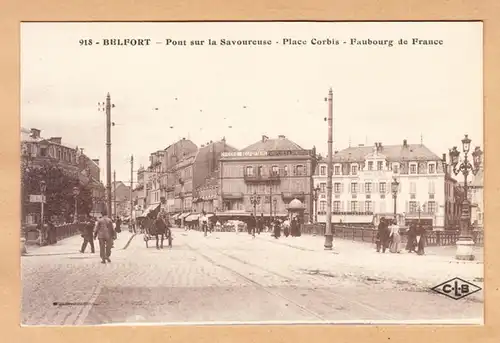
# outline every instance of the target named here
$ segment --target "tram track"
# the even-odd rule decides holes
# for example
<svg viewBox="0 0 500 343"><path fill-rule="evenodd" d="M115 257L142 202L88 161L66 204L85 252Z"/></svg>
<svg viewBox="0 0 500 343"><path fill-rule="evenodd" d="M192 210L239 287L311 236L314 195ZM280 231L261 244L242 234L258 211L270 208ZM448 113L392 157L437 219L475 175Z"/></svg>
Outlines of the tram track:
<svg viewBox="0 0 500 343"><path fill-rule="evenodd" d="M333 321L329 320L322 315L306 307L298 302L270 289L261 283L249 277L226 265L220 263L200 251L200 249L196 249L186 243L186 246L191 250L196 253L209 262L221 268L222 268L252 284L272 295L292 303L303 311L309 313L325 323L330 323ZM329 296L335 297L340 300L351 305L351 306L361 308L374 314L377 319L390 320L395 320L395 317L370 305L360 301L351 299L341 295L329 289L327 292ZM205 243L201 243L203 247L215 252L239 263L247 265L282 279L288 282L293 282L295 279L281 274L264 267L239 258L220 249L210 246ZM299 277L306 277L319 280L325 277L324 276L299 273L300 272L292 271ZM284 244L279 244L282 246L289 246ZM271 244L275 242L270 242Z"/></svg>

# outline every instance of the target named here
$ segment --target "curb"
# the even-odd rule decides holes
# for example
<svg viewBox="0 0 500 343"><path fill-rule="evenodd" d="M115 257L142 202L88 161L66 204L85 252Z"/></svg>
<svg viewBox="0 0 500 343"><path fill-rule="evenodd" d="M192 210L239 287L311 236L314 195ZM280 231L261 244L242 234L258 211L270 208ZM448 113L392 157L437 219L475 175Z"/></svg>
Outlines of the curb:
<svg viewBox="0 0 500 343"><path fill-rule="evenodd" d="M123 250L127 249L133 239L137 234L138 233L134 233L129 239L128 241L122 250Z"/></svg>

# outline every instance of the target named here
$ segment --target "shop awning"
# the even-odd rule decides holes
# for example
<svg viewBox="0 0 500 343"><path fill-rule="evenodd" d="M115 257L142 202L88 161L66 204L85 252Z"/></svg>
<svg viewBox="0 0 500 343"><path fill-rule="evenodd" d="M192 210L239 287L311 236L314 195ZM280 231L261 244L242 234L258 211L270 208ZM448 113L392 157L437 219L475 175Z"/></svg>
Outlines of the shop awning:
<svg viewBox="0 0 500 343"><path fill-rule="evenodd" d="M373 215L332 215L332 223L353 224L363 224L372 223L373 221Z"/></svg>
<svg viewBox="0 0 500 343"><path fill-rule="evenodd" d="M181 219L185 218L191 214L189 213L183 213L181 214L180 214L178 218Z"/></svg>
<svg viewBox="0 0 500 343"><path fill-rule="evenodd" d="M143 212L141 216L146 216L157 209L158 207L159 209L160 204L156 204L148 206L144 212Z"/></svg>
<svg viewBox="0 0 500 343"><path fill-rule="evenodd" d="M172 214L171 219L176 220L177 220L180 214L181 213L178 213L173 215Z"/></svg>
<svg viewBox="0 0 500 343"><path fill-rule="evenodd" d="M214 216L214 214L210 213L211 214L206 214L206 217L209 218Z"/></svg>
<svg viewBox="0 0 500 343"><path fill-rule="evenodd" d="M215 214L219 217L247 217L251 215L251 213L249 212L242 212L228 211L226 212L218 212Z"/></svg>
<svg viewBox="0 0 500 343"><path fill-rule="evenodd" d="M186 222L189 222L198 220L200 215L198 214L192 214L188 215L185 219Z"/></svg>

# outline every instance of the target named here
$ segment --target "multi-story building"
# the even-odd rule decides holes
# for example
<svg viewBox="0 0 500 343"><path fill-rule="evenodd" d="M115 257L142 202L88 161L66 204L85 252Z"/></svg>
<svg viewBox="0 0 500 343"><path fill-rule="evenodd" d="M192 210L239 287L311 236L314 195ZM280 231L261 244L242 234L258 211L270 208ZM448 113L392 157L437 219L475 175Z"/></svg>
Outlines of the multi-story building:
<svg viewBox="0 0 500 343"><path fill-rule="evenodd" d="M483 163L481 163L480 169L476 175L472 175L472 179L468 185L469 199L471 203L471 222L475 228L483 228L484 214L484 191L483 193L484 174Z"/></svg>
<svg viewBox="0 0 500 343"><path fill-rule="evenodd" d="M316 157L315 148L308 150L304 149L281 134L277 139L270 139L263 135L261 140L240 151L223 153L220 163L220 197L221 201L220 210L216 215L230 217L249 216L254 210L253 200L259 200L255 205L255 212L259 215L263 215L267 217L287 215L290 202L295 199L296 209L301 209L303 219L306 223L311 219L313 199L312 190L312 176L316 167Z"/></svg>
<svg viewBox="0 0 500 343"><path fill-rule="evenodd" d="M352 147L336 152L333 157L332 223L377 223L381 217L394 217L394 200L392 194L391 185L394 178L399 182L395 210L399 224L406 224L420 219L422 224L444 227L447 220L451 220L452 216L445 216L448 210L446 206L453 207L454 199L452 187L455 181L445 170L445 162L422 144L408 144L405 139L402 145L383 146L381 142L371 146L362 146ZM315 187L319 187L318 206L318 222L326 222L326 191L327 165L325 160L318 165L314 179Z"/></svg>
<svg viewBox="0 0 500 343"><path fill-rule="evenodd" d="M117 181L112 184L113 208L113 215L120 217L130 217L130 187L121 181Z"/></svg>
<svg viewBox="0 0 500 343"><path fill-rule="evenodd" d="M100 168L98 159L92 159L85 155L83 149L62 142L62 137L42 138L40 129L33 128L29 130L21 127L21 161L23 169L30 168L35 168L45 166L55 166L60 168L64 174L78 181L81 186L90 190L91 194L93 207L90 214L93 215L100 215L104 201L105 188L100 181ZM39 214L38 210L34 211L29 210L32 206L26 205L28 212L23 211L23 219L32 223Z"/></svg>

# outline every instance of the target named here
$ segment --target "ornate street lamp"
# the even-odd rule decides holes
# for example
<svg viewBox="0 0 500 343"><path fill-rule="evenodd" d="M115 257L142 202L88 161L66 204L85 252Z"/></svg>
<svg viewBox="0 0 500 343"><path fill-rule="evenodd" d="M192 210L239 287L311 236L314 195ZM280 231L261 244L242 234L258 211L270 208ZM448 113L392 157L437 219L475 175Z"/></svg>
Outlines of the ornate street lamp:
<svg viewBox="0 0 500 343"><path fill-rule="evenodd" d="M460 152L458 151L456 146L449 150L450 161L454 175L458 175L461 172L464 178L464 195L461 207L460 230L460 234L456 244L457 244L456 260L474 260L473 249L474 243L472 237L470 221L471 220L470 205L468 198L468 183L467 179L470 172L475 176L480 169L482 153L480 147L476 147L472 153L473 159L473 166L468 159L468 154L470 150L471 141L466 134L462 141L462 146L464 154L464 158L462 162L459 161Z"/></svg>
<svg viewBox="0 0 500 343"><path fill-rule="evenodd" d="M318 211L318 194L320 190L320 188L318 185L317 187L313 189L314 193L313 198L314 196L314 204L315 210L314 215L315 213L314 219L314 223L317 223L318 221L317 217Z"/></svg>
<svg viewBox="0 0 500 343"><path fill-rule="evenodd" d="M254 194L251 196L250 201L253 206L254 212L254 216L256 216L256 206L259 202L260 204L260 195L259 197L255 191Z"/></svg>
<svg viewBox="0 0 500 343"><path fill-rule="evenodd" d="M399 183L396 178L394 178L391 184L391 189L394 202L394 220L397 220L397 195L399 188Z"/></svg>
<svg viewBox="0 0 500 343"><path fill-rule="evenodd" d="M77 200L78 196L80 193L80 192L79 188L75 186L73 189L73 195L75 199L75 204L74 219L74 223L77 223L78 221L78 215Z"/></svg>

